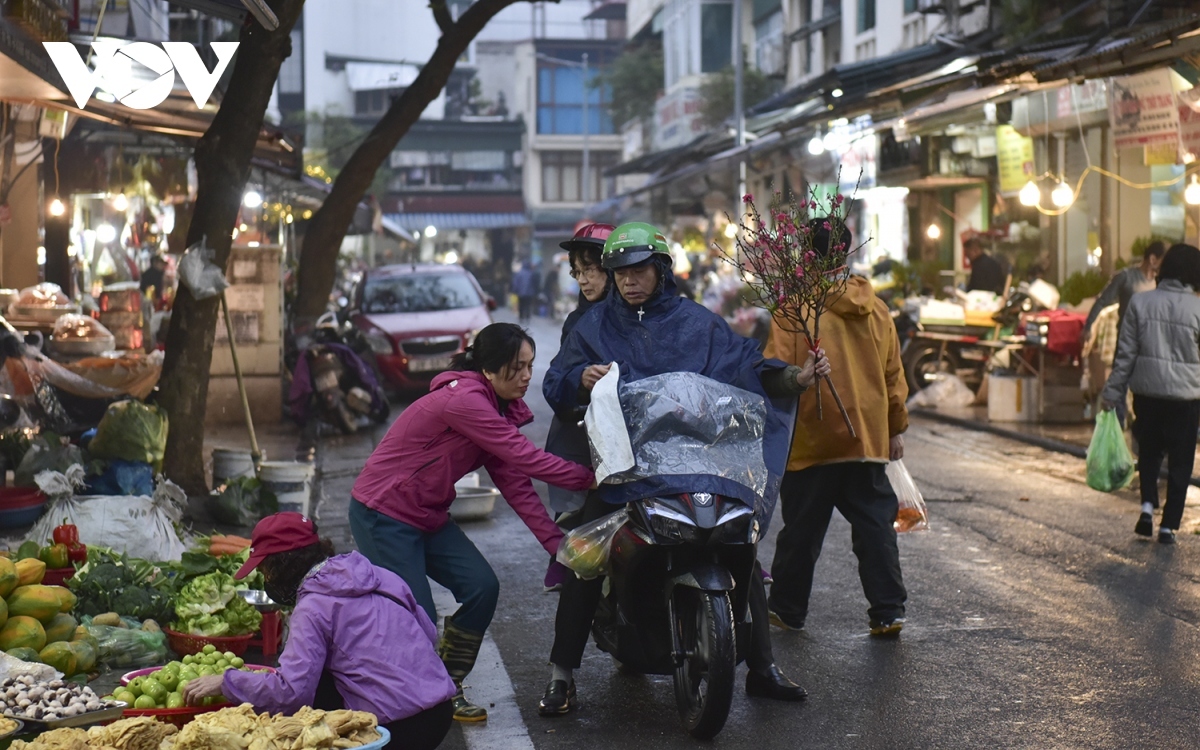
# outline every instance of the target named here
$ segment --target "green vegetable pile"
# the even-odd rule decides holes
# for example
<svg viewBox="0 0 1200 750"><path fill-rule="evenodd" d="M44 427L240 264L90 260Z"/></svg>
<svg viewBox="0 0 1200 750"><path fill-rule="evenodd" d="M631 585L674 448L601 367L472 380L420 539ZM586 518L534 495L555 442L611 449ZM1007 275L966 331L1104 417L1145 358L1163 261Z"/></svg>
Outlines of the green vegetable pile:
<svg viewBox="0 0 1200 750"><path fill-rule="evenodd" d="M89 453L94 457L104 459L120 459L151 464L156 472L161 470L168 432L168 421L166 413L154 406L150 406L135 400L127 400L111 404L98 426L96 436L89 445Z"/></svg>
<svg viewBox="0 0 1200 750"><path fill-rule="evenodd" d="M219 637L245 635L257 631L261 624L261 615L256 609L237 594L237 584L233 577L226 572L217 571L191 579L177 594L175 606L176 622L172 624L172 629L184 633L207 637Z"/></svg>
<svg viewBox="0 0 1200 750"><path fill-rule="evenodd" d="M163 571L149 561L119 556L109 549L88 547L88 560L66 584L77 597L76 611L80 614L94 616L113 611L140 620L150 619L165 621L173 615L170 596L170 581Z"/></svg>

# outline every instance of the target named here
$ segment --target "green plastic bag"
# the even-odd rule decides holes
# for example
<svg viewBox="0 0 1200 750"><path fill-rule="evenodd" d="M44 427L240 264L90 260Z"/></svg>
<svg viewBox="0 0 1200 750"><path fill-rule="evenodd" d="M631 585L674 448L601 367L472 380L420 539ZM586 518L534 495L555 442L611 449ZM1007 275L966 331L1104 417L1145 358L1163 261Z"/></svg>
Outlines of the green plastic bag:
<svg viewBox="0 0 1200 750"><path fill-rule="evenodd" d="M1126 488L1132 481L1135 469L1134 459L1126 444L1124 434L1116 414L1110 410L1105 410L1098 415L1095 430L1087 454L1087 486L1099 491L1110 492Z"/></svg>
<svg viewBox="0 0 1200 750"><path fill-rule="evenodd" d="M161 471L168 432L168 421L166 413L158 408L135 400L126 400L110 405L98 426L96 435L87 448L93 457L105 459L120 459L150 464L156 472Z"/></svg>

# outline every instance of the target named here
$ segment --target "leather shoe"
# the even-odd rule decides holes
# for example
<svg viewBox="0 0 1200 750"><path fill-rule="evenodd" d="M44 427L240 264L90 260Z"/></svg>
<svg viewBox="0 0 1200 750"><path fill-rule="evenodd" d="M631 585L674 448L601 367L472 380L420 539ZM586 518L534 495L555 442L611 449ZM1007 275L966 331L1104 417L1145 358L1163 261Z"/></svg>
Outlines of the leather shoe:
<svg viewBox="0 0 1200 750"><path fill-rule="evenodd" d="M762 672L751 670L747 675L745 686L747 696L758 697L784 701L803 701L807 696L805 689L793 682L782 673L776 665L772 664L766 671Z"/></svg>
<svg viewBox="0 0 1200 750"><path fill-rule="evenodd" d="M574 709L577 704L576 689L573 679L569 684L563 680L550 680L542 699L539 704L539 715L546 717L565 715Z"/></svg>

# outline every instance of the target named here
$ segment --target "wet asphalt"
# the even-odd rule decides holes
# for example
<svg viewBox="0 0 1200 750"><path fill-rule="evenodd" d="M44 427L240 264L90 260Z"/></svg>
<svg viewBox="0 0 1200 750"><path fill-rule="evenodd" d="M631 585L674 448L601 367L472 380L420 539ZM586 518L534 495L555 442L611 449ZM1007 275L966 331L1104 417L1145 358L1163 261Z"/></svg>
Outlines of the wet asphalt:
<svg viewBox="0 0 1200 750"><path fill-rule="evenodd" d="M776 661L787 674L806 687L811 697L800 705L748 698L741 689L743 666L728 723L714 742L698 743L680 729L669 677L631 677L617 672L608 656L590 644L576 677L581 705L575 713L550 720L537 716L536 706L546 683L557 595L541 592L547 557L513 511L501 502L488 520L462 525L501 578L501 599L490 633L502 662L489 666L509 682L519 712L501 726L455 726L442 746L449 749L518 748L747 748L1190 748L1200 746L1195 713L1200 697L1196 655L1200 650L1200 538L1194 535L1200 516L1190 502L1177 546L1142 541L1131 532L1139 510L1134 493L1102 494L1086 488L1083 461L989 435L918 419L909 431L906 463L929 503L931 530L900 536L901 562L909 595L907 625L899 641L881 642L867 637L866 603L859 585L848 525L835 513L818 567L806 631L772 631ZM353 478L382 432L327 440L322 448L323 488L319 523L344 549L352 545L344 515ZM529 402L537 418L524 432L542 446L551 415L540 393L541 378L559 342L556 324L537 318L530 327L539 345ZM758 555L767 567L773 554L778 516ZM473 698L486 704L491 696L471 692Z"/></svg>

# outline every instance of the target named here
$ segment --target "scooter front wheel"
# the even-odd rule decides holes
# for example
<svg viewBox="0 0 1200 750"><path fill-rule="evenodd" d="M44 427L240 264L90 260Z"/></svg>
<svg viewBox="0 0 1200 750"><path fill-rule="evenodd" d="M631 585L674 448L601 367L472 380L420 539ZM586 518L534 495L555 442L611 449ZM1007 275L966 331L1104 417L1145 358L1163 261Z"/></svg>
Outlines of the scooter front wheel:
<svg viewBox="0 0 1200 750"><path fill-rule="evenodd" d="M685 729L693 738L705 740L712 738L721 731L730 711L734 686L735 650L732 608L727 594L680 587L675 594L675 626L684 657L674 673L674 686L677 705Z"/></svg>

